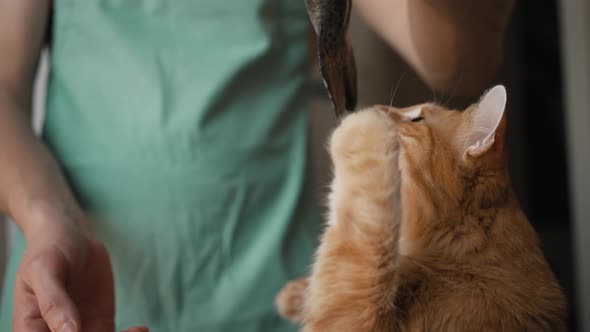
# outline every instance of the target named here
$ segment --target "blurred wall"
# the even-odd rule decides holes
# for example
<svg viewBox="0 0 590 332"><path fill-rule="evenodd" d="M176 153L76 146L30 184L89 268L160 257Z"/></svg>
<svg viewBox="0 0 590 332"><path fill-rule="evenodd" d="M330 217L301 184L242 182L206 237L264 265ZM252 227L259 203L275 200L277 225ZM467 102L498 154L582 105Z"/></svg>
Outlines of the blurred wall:
<svg viewBox="0 0 590 332"><path fill-rule="evenodd" d="M566 124L567 132L570 190L572 199L571 204L573 218L573 244L576 272L576 302L580 331L590 331L590 199L590 125L590 2L586 0L560 0L560 7L562 47L563 51L564 87L566 99Z"/></svg>

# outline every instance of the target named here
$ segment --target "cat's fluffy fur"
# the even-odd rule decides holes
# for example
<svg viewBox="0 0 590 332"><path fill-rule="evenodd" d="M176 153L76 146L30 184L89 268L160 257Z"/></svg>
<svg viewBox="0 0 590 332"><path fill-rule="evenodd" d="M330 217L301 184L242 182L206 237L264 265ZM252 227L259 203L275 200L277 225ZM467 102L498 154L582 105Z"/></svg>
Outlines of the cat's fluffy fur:
<svg viewBox="0 0 590 332"><path fill-rule="evenodd" d="M319 247L311 276L288 284L277 297L278 310L286 317L303 323L303 332L415 331L565 331L565 301L559 286L540 250L538 238L520 208L511 188L506 167L504 136L505 120L505 91L503 87L495 87L475 105L462 112L450 111L433 104L425 104L403 110L379 106L347 116L331 136L330 149L335 174L331 189L328 222Z"/></svg>

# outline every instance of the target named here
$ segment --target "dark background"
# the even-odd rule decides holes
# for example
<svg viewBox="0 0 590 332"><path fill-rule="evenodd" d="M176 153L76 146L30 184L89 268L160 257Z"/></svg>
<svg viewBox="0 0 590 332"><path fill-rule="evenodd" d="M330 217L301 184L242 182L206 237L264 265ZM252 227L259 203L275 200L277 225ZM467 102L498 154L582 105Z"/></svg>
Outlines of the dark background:
<svg viewBox="0 0 590 332"><path fill-rule="evenodd" d="M510 55L510 62L506 63L504 74L521 92L517 126L510 131L513 139L519 141L522 155L516 156L512 152L511 161L521 160L523 164L513 163L513 176L519 175L517 190L523 207L531 222L541 236L544 251L568 298L570 331L577 331L573 269L569 191L568 186L564 121L565 110L562 74L559 10L557 0L519 0L517 4L509 34L507 51Z"/></svg>

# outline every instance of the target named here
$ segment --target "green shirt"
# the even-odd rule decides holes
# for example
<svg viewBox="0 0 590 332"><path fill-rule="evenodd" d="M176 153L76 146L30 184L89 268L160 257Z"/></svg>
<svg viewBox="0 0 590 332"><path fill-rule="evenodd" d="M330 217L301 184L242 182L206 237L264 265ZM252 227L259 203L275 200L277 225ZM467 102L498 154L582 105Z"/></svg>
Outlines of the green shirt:
<svg viewBox="0 0 590 332"><path fill-rule="evenodd" d="M308 173L307 52L308 23L302 0L55 0L53 44L44 139L59 161L98 238L105 243L111 255L116 283L117 329L146 323L154 332L211 331L295 331L295 327L279 319L273 306L274 295L286 281L306 274L319 230L319 215L313 201ZM9 331L12 281L24 245L21 237L13 247L0 318L0 331Z"/></svg>

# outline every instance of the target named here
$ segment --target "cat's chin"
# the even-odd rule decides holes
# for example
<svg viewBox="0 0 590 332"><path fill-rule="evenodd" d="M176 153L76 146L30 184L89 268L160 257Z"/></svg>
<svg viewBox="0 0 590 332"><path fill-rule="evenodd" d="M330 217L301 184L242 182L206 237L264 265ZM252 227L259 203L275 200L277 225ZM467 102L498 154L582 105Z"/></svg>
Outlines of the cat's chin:
<svg viewBox="0 0 590 332"><path fill-rule="evenodd" d="M394 123L382 108L375 106L352 113L344 117L340 125L336 128L331 137L330 144L330 152L334 165L345 165L351 161L355 156L371 154L383 156L396 149L397 141Z"/></svg>

